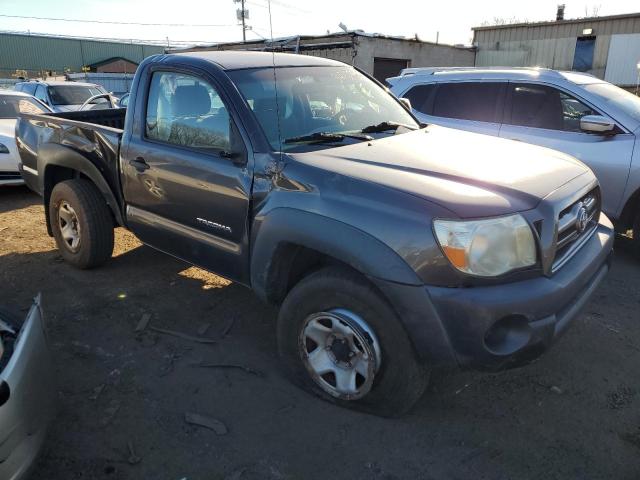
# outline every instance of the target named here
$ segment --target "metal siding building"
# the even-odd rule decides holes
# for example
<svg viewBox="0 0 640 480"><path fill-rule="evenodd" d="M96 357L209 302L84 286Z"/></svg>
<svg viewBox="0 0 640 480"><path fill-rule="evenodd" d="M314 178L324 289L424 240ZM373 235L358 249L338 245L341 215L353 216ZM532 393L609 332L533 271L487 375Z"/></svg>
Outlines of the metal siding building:
<svg viewBox="0 0 640 480"><path fill-rule="evenodd" d="M640 62L640 33L636 34L628 34L614 35L611 39L609 55L605 76L605 80L614 83L622 85L630 85L637 84L640 73L637 67L637 62Z"/></svg>
<svg viewBox="0 0 640 480"><path fill-rule="evenodd" d="M627 48L625 42L633 42L640 49L640 42L634 34L640 34L640 13L557 21L478 27L474 28L474 44L477 48L476 66L537 66L562 70L573 70L577 45L581 39L594 39L592 65L586 71L600 78L604 78L619 85L635 85L636 79L629 83L629 71L631 67L635 70L640 57L629 57L636 50ZM609 62L615 59L615 66L610 67ZM609 72L609 68L614 68L615 73ZM592 33L586 33L591 28Z"/></svg>
<svg viewBox="0 0 640 480"><path fill-rule="evenodd" d="M122 57L139 64L145 57L164 52L163 46L118 42L111 42L86 39L6 33L0 33L0 77L9 78L18 70L26 70L31 77L39 76L40 72L47 71L52 71L60 75L66 71L75 72L81 72L83 67L114 57Z"/></svg>

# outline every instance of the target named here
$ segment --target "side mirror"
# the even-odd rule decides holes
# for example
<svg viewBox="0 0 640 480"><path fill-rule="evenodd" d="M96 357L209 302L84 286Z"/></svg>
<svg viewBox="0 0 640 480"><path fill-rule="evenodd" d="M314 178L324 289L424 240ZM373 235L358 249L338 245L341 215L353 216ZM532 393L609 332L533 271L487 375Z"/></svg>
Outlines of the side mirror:
<svg viewBox="0 0 640 480"><path fill-rule="evenodd" d="M412 106L410 100L407 98L402 97L398 99L403 105L406 109L410 111L412 110Z"/></svg>
<svg viewBox="0 0 640 480"><path fill-rule="evenodd" d="M229 126L230 142L229 149L220 151L220 155L221 157L230 159L235 166L244 167L248 161L248 156L243 139L234 122L229 118Z"/></svg>
<svg viewBox="0 0 640 480"><path fill-rule="evenodd" d="M586 132L593 133L600 133L604 134L613 132L616 126L613 121L603 116L599 115L585 115L580 120L580 126L581 130Z"/></svg>

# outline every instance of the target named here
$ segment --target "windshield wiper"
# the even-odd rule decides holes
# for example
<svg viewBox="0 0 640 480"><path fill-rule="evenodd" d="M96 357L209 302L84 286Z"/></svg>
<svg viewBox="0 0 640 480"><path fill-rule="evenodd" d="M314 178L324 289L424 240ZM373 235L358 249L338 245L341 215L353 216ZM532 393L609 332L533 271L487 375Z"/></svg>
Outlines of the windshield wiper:
<svg viewBox="0 0 640 480"><path fill-rule="evenodd" d="M368 126L362 129L361 132L366 134L369 133L378 133L392 130L396 130L401 127L406 128L411 130L415 130L418 128L411 126L395 122L385 121L378 124Z"/></svg>
<svg viewBox="0 0 640 480"><path fill-rule="evenodd" d="M340 142L347 138L351 138L366 141L373 140L372 136L360 134L342 133L322 132L316 132L312 134L288 138L283 141L284 144L312 142L324 143Z"/></svg>

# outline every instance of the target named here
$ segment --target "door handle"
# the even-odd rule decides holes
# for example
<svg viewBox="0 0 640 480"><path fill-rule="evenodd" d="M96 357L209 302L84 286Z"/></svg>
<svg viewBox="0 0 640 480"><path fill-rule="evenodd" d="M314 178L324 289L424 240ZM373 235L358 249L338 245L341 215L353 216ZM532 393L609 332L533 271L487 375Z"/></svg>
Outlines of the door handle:
<svg viewBox="0 0 640 480"><path fill-rule="evenodd" d="M142 157L137 157L134 159L129 161L129 164L134 167L137 171L141 173L150 168L150 167Z"/></svg>

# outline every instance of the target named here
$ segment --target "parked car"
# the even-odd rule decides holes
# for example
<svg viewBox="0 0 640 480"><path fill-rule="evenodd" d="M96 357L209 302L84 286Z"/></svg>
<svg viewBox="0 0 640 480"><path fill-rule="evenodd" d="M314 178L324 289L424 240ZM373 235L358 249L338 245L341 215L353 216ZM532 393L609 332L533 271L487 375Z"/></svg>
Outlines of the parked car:
<svg viewBox="0 0 640 480"><path fill-rule="evenodd" d="M622 89L588 74L533 68L433 68L425 69L416 68L403 71L400 76L387 80L394 95L410 99L415 115L423 122L482 133L544 146L567 153L581 160L595 172L602 189L604 212L611 218L620 231L635 230L635 244L640 255L640 148L634 148L640 134L640 98Z"/></svg>
<svg viewBox="0 0 640 480"><path fill-rule="evenodd" d="M294 381L338 404L386 415L407 410L423 393L431 366L454 365L499 369L529 361L552 343L586 303L609 269L613 239L612 225L602 212L598 180L584 164L566 155L536 146L434 126L422 129L416 118L377 82L344 63L308 56L254 52L202 52L149 57L137 69L128 109L22 116L17 127L21 159L28 185L44 197L48 228L65 260L81 269L102 265L112 254L115 225L125 226L148 245L252 288L263 300L281 306L276 329L280 354Z"/></svg>
<svg viewBox="0 0 640 480"><path fill-rule="evenodd" d="M15 137L15 126L17 117L22 113L45 113L51 111L48 107L29 95L22 93L5 90L0 90L0 186L15 185L19 185L24 183L18 169L19 158L16 146Z"/></svg>
<svg viewBox="0 0 640 480"><path fill-rule="evenodd" d="M4 309L0 309L0 478L4 480L22 480L26 479L43 445L47 430L54 413L56 398L51 361L44 331L42 310L38 296L24 320Z"/></svg>
<svg viewBox="0 0 640 480"><path fill-rule="evenodd" d="M15 85L15 90L27 93L34 96L39 100L46 104L55 112L67 112L80 110L86 107L86 102L95 101L93 108L97 109L108 108L114 108L115 102L105 90L102 86L96 84L79 82L55 81L46 81L31 80L33 81L20 82Z"/></svg>

